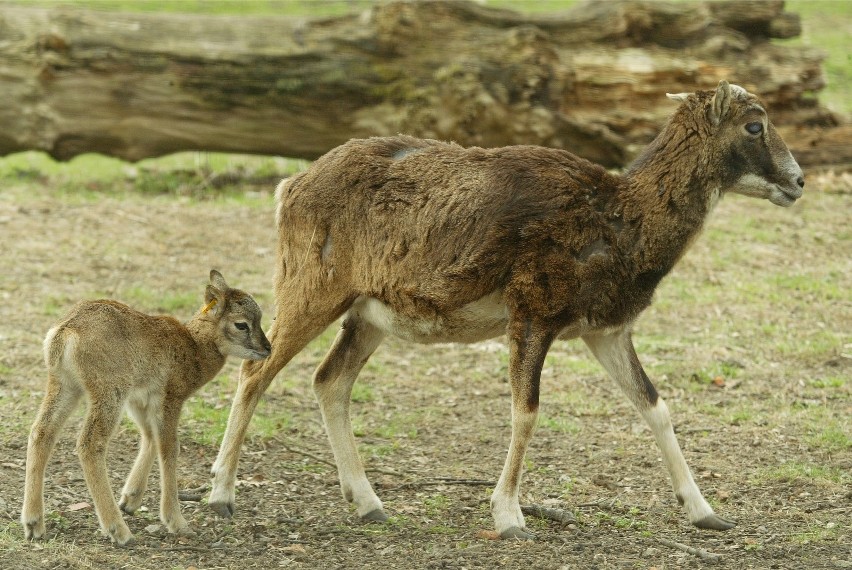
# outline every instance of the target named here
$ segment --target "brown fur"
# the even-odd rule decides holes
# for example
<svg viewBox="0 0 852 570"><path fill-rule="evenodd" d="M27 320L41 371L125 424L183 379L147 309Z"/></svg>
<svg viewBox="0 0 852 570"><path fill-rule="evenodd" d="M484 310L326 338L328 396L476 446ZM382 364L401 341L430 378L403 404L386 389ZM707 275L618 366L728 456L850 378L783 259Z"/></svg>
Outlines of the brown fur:
<svg viewBox="0 0 852 570"><path fill-rule="evenodd" d="M685 100L657 138L622 177L563 150L526 146L484 149L404 136L349 141L317 160L310 168L279 185L277 219L280 242L276 291L279 312L270 334L274 350L268 361L244 364L243 376L216 465L211 506L226 517L233 511L233 487L239 447L256 402L276 373L319 332L345 312L344 329L315 376L317 394L341 474L344 495L356 503L360 515L380 517L381 505L369 486L348 435L348 396L358 371L386 333L421 342L482 340L508 332L511 356L509 373L513 392L513 436L509 457L493 501L498 530L515 537L524 522L516 506L520 469L538 405L538 380L544 356L554 338L584 338L619 381L641 412L657 405L657 395L633 352L628 333L635 318L650 304L656 284L669 272L698 233L719 195L729 191L767 198L779 205L789 205L801 195L802 174L754 96L722 82L717 90L676 97ZM694 523L709 514L702 498L687 506ZM648 419L660 423L661 446L671 447L664 416ZM672 469L680 469L679 449L671 451ZM744 128L760 121L761 133L751 134ZM694 484L679 473L672 476L684 485Z"/></svg>
<svg viewBox="0 0 852 570"><path fill-rule="evenodd" d="M125 405L143 433L139 456L122 493L120 508L130 514L140 506L154 454L154 445L158 446L162 475L161 518L170 532L187 532L187 526L178 506L175 466L178 451L177 426L183 401L220 371L228 354L255 359L267 357L270 346L260 326L261 310L248 294L228 287L220 273L212 271L206 294L207 306L185 325L169 316L149 316L113 300L84 301L77 304L47 335L44 346L48 377L45 397L30 434L22 521L27 539L44 536L43 487L45 468L62 425L83 394L88 398L88 412L76 446L103 532L122 546L133 538L121 516L110 489L106 469L106 450Z"/></svg>

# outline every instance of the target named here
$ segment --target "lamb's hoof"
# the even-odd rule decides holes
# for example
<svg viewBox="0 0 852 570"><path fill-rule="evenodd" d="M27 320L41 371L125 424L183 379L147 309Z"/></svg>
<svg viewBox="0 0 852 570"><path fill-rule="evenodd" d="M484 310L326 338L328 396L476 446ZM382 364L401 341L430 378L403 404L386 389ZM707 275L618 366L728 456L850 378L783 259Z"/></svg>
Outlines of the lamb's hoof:
<svg viewBox="0 0 852 570"><path fill-rule="evenodd" d="M234 504L229 502L209 502L208 506L219 516L227 519L232 517L235 511Z"/></svg>
<svg viewBox="0 0 852 570"><path fill-rule="evenodd" d="M120 510L124 513L128 515L133 515L136 511L136 509L129 504L130 503L120 502L119 505Z"/></svg>
<svg viewBox="0 0 852 570"><path fill-rule="evenodd" d="M40 518L34 521L28 522L24 525L25 535L25 539L32 541L36 541L45 537L46 529L43 519Z"/></svg>
<svg viewBox="0 0 852 570"><path fill-rule="evenodd" d="M193 538L197 537L197 532L187 525L174 531L173 535L174 534L177 536L187 538Z"/></svg>
<svg viewBox="0 0 852 570"><path fill-rule="evenodd" d="M510 527L499 534L501 539L534 540L534 535L519 527Z"/></svg>
<svg viewBox="0 0 852 570"><path fill-rule="evenodd" d="M360 517L361 520L365 522L386 522L389 518L383 509L379 508L371 511Z"/></svg>
<svg viewBox="0 0 852 570"><path fill-rule="evenodd" d="M115 544L119 547L128 548L132 547L136 545L136 539L132 534L123 540L116 537L114 537Z"/></svg>
<svg viewBox="0 0 852 570"><path fill-rule="evenodd" d="M735 522L722 518L715 514L712 514L692 523L695 526L702 529L706 529L722 531L731 529L735 526Z"/></svg>

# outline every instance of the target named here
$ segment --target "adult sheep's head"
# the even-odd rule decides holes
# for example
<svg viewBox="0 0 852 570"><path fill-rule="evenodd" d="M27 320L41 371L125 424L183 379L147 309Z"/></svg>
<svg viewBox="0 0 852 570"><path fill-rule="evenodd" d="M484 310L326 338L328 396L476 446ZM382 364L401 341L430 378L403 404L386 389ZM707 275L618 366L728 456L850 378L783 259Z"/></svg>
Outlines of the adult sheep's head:
<svg viewBox="0 0 852 570"><path fill-rule="evenodd" d="M711 134L707 139L708 151L721 175L721 193L732 192L754 197L767 199L774 204L785 207L792 205L802 194L804 179L802 171L767 116L766 110L757 97L739 86L721 80L715 92L700 92L696 94L703 103ZM688 93L668 96L677 101L686 100Z"/></svg>

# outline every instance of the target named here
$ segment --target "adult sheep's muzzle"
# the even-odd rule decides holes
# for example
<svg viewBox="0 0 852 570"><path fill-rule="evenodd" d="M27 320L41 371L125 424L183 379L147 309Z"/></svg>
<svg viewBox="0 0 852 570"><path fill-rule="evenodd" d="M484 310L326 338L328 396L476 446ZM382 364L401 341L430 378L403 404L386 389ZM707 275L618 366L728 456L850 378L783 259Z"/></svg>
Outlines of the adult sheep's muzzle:
<svg viewBox="0 0 852 570"><path fill-rule="evenodd" d="M805 184L804 177L800 169L799 171L790 177L789 183L783 185L775 184L771 190L768 199L774 204L784 207L789 207L799 198L803 195L803 189Z"/></svg>

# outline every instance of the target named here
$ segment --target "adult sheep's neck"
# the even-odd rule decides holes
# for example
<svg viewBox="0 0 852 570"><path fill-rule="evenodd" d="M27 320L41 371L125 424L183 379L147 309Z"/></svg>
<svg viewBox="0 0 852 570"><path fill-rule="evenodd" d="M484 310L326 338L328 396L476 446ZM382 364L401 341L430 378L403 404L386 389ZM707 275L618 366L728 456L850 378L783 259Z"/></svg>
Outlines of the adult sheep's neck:
<svg viewBox="0 0 852 570"><path fill-rule="evenodd" d="M625 221L636 226L633 248L635 268L638 274L647 274L656 281L671 270L701 230L706 219L719 196L719 179L708 163L706 152L709 126L699 116L701 109L691 109L684 105L658 136L637 159L625 174L625 197L623 204Z"/></svg>

